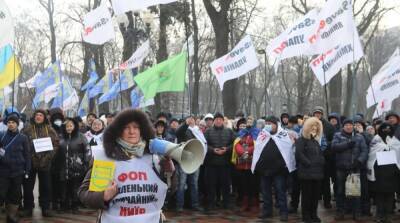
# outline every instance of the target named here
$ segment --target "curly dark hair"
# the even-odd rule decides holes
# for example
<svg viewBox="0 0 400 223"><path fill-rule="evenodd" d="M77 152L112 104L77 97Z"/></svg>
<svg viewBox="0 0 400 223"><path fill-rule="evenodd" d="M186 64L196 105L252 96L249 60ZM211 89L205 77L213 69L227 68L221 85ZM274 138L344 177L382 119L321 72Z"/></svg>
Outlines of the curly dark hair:
<svg viewBox="0 0 400 223"><path fill-rule="evenodd" d="M138 124L140 130L140 134L142 138L146 143L146 150L148 151L149 140L155 138L155 134L153 126L148 117L145 113L140 110L132 109L126 109L121 112L116 116L114 120L105 130L103 136L103 144L105 152L108 157L113 158L117 155L122 152L117 147L116 139L121 137L124 128L128 123L134 122Z"/></svg>

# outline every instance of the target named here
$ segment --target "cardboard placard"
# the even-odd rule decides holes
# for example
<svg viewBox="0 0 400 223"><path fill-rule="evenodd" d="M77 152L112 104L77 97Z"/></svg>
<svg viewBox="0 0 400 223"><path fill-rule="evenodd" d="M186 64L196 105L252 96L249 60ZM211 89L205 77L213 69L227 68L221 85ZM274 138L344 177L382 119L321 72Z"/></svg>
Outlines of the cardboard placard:
<svg viewBox="0 0 400 223"><path fill-rule="evenodd" d="M53 149L53 147L52 142L50 137L46 137L46 138L33 139L34 148L36 153L44 152L48 151L52 151Z"/></svg>
<svg viewBox="0 0 400 223"><path fill-rule="evenodd" d="M91 175L90 183L89 187L89 191L100 192L104 191L111 183L114 177L115 166L115 162L109 161L98 160L94 160Z"/></svg>

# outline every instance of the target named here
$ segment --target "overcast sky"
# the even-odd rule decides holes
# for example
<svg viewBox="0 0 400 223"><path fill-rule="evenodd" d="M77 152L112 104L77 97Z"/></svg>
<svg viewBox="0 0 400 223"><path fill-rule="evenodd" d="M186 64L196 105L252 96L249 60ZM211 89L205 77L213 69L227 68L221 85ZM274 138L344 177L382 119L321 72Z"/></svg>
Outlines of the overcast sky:
<svg viewBox="0 0 400 223"><path fill-rule="evenodd" d="M29 12L33 16L37 18L42 18L47 20L44 9L39 5L37 0L5 0L11 10L14 17L16 18L24 12ZM383 4L387 7L397 7L396 9L386 15L383 20L382 28L390 28L396 26L400 26L400 0L383 0L382 6ZM279 7L285 4L290 4L291 1L285 0L258 0L260 6L265 8L265 17L269 17L276 16L278 11ZM64 3L79 2L88 2L85 0L55 0L55 6L57 11L62 11L60 6ZM309 0L310 4L315 4L321 6L325 0ZM201 0L195 0L200 3L201 3ZM66 11L68 9L65 7Z"/></svg>

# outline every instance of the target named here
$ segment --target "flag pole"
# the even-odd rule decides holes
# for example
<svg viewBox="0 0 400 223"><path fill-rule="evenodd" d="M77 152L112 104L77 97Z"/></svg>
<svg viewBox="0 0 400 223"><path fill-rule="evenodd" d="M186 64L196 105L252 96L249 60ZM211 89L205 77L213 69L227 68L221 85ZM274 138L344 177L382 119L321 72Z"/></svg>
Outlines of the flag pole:
<svg viewBox="0 0 400 223"><path fill-rule="evenodd" d="M375 93L372 83L372 79L369 71L367 68L367 72L366 72L369 79L371 85L371 89L373 98L375 104L377 104L376 97L375 98ZM378 109L376 111L378 116L380 116ZM363 60L365 64L366 61L365 56Z"/></svg>
<svg viewBox="0 0 400 223"><path fill-rule="evenodd" d="M188 89L188 95L189 111L190 115L192 113L192 109L191 98L192 97L191 92L191 84L192 80L191 75L192 77L192 72L190 60L189 47L189 38L188 21L185 20L185 31L186 37L187 63L186 67L188 68L188 76L189 80ZM189 11L187 7L189 3L187 0L185 0L184 3L184 13L188 15L189 13ZM184 110L184 106L182 109L182 113ZM184 94L185 96L185 91ZM186 69L185 70L186 72Z"/></svg>
<svg viewBox="0 0 400 223"><path fill-rule="evenodd" d="M33 106L36 111L36 106L33 102L34 102L33 98L34 99L33 95L30 89L29 89L27 84L22 74L19 76L21 77L23 82L24 82L27 89L29 95L31 99L32 103Z"/></svg>
<svg viewBox="0 0 400 223"><path fill-rule="evenodd" d="M123 106L123 98L122 93L121 89L122 90L121 71L119 68L119 78L118 82L119 80L120 93L119 91L120 97L120 109L122 112Z"/></svg>
<svg viewBox="0 0 400 223"><path fill-rule="evenodd" d="M12 98L12 108L14 108L15 98L15 90L16 74L16 58L17 60L13 47L12 48L13 54L12 56L14 57L13 68L13 80L14 78L12 89L13 87ZM14 40L13 46L15 46L15 37Z"/></svg>
<svg viewBox="0 0 400 223"><path fill-rule="evenodd" d="M324 81L324 90L326 101L326 114L329 115L329 104L328 93L327 89L326 76L325 69L323 69L323 73ZM323 53L322 56L323 68L324 68L325 65L324 62L325 57Z"/></svg>

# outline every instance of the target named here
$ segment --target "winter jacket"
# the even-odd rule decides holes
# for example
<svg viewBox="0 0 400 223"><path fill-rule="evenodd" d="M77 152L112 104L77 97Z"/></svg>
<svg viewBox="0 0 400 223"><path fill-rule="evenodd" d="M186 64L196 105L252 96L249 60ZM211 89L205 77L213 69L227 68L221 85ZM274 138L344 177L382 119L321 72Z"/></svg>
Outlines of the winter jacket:
<svg viewBox="0 0 400 223"><path fill-rule="evenodd" d="M191 139L194 139L195 137L191 130L189 129L189 125L188 125L185 123L184 123L177 129L176 133L177 141L178 143L185 142Z"/></svg>
<svg viewBox="0 0 400 223"><path fill-rule="evenodd" d="M90 147L84 135L78 132L78 128L76 131L71 134L64 134L60 140L60 144L59 149L54 159L55 161L54 169L62 181L63 180L79 177L83 177L88 169L89 163L92 157Z"/></svg>
<svg viewBox="0 0 400 223"><path fill-rule="evenodd" d="M255 142L255 141L251 135L246 135L236 139L234 145L234 149L237 155L237 158L235 168L239 170L250 170L251 168L252 159L254 150ZM247 155L244 154L247 152Z"/></svg>
<svg viewBox="0 0 400 223"><path fill-rule="evenodd" d="M32 157L32 168L38 170L44 170L49 171L51 167L52 161L54 155L57 151L59 146L59 139L57 134L53 128L45 121L45 123L39 124L34 123L32 120L30 125L23 129L23 133L28 137L30 144L31 151ZM50 137L53 145L53 151L48 151L37 153L34 148L33 141L34 139Z"/></svg>
<svg viewBox="0 0 400 223"><path fill-rule="evenodd" d="M226 166L230 164L229 160L230 160L233 143L235 136L234 132L230 129L223 127L217 127L213 126L206 131L204 135L207 142L207 153L204 164L207 165ZM220 148L225 147L227 148L227 152L222 155L215 154L214 151L215 148Z"/></svg>
<svg viewBox="0 0 400 223"><path fill-rule="evenodd" d="M349 170L353 169L355 162L357 161L362 165L360 166L364 166L368 158L368 148L362 135L355 133L349 133L351 134L346 133L342 130L340 133L336 133L332 142L332 150L336 156L336 168L343 170ZM353 147L351 145L353 140L355 142Z"/></svg>
<svg viewBox="0 0 400 223"><path fill-rule="evenodd" d="M320 121L322 122L323 128L323 132L328 142L328 148L329 146L329 145L333 139L334 137L335 132L335 128L325 119L322 118Z"/></svg>
<svg viewBox="0 0 400 223"><path fill-rule="evenodd" d="M302 136L295 142L296 152L297 174L300 179L313 180L319 180L323 179L324 173L324 167L325 159L319 143L317 140L313 139L306 138Z"/></svg>
<svg viewBox="0 0 400 223"><path fill-rule="evenodd" d="M0 142L1 146L5 151L4 156L0 156L0 177L14 177L22 175L30 172L31 166L31 159L28 138L23 134L18 131L16 132L7 131L5 132L0 132Z"/></svg>
<svg viewBox="0 0 400 223"><path fill-rule="evenodd" d="M371 145L367 164L368 172L367 176L370 183L370 190L377 192L395 192L399 188L400 182L399 183L400 175L400 160L397 164L389 165L377 166L377 153L380 152L394 150L397 156L398 161L400 157L400 142L397 138L388 136L385 143L379 135L375 135L370 145Z"/></svg>

